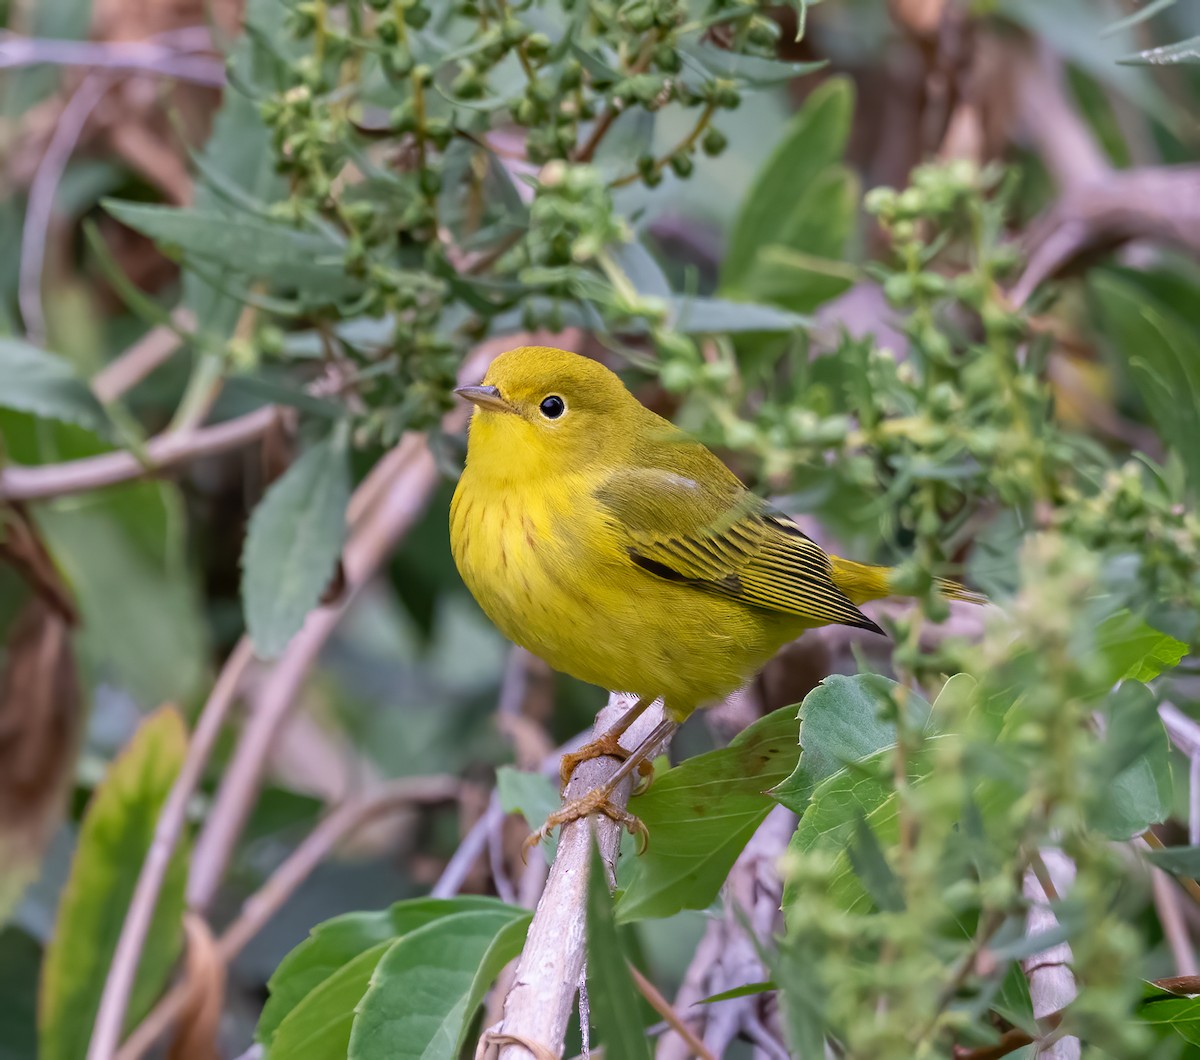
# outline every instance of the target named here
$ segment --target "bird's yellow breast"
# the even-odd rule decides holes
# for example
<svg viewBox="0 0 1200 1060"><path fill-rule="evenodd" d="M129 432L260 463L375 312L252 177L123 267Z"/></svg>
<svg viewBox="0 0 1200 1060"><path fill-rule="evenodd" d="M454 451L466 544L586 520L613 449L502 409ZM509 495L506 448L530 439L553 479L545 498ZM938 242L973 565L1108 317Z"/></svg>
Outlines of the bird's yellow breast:
<svg viewBox="0 0 1200 1060"><path fill-rule="evenodd" d="M469 464L452 499L450 527L452 550L461 576L487 615L506 637L544 659L555 669L608 689L665 697L670 712L680 717L739 686L782 645L805 628L807 623L752 607L647 573L633 563L584 476L568 476L549 482L509 480L500 485L491 475L473 474Z"/></svg>

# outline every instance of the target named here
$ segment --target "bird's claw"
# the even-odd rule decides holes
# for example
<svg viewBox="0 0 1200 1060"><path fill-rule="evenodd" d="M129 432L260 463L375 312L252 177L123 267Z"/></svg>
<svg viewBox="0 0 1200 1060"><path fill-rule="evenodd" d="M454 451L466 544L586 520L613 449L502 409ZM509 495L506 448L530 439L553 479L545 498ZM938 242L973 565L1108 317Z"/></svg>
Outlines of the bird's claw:
<svg viewBox="0 0 1200 1060"><path fill-rule="evenodd" d="M567 804L547 818L543 825L526 838L522 846L522 860L526 862L530 850L552 834L555 828L590 816L595 813L602 814L627 829L638 841L638 856L645 854L649 844L649 831L639 818L611 801L607 792L599 789Z"/></svg>
<svg viewBox="0 0 1200 1060"><path fill-rule="evenodd" d="M611 756L623 762L633 753L619 743L619 735L607 732L585 744L576 751L563 755L560 764L560 791L565 789L576 768L584 762L600 757Z"/></svg>

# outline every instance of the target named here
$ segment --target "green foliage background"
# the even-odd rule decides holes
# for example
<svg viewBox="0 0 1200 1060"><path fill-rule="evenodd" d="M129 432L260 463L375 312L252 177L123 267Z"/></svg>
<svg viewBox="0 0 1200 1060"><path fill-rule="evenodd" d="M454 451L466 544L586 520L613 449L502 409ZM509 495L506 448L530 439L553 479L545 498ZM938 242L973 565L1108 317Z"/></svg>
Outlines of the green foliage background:
<svg viewBox="0 0 1200 1060"><path fill-rule="evenodd" d="M46 344L21 333L15 269L0 268L0 450L6 470L25 472L120 449L142 459L157 432L240 418L272 402L286 411L285 460L200 463L182 474L17 504L0 489L0 615L13 668L19 620L40 586L14 558L19 527L30 527L79 612L63 666L79 666L88 716L62 822L51 791L33 826L0 803L0 1057L82 1057L135 871L186 745L169 702L194 719L228 650L245 630L262 660L278 658L337 579L352 491L409 431L425 432L444 478L416 525L340 625L305 692L301 734L320 754L284 748L238 844L214 924L269 875L342 790L322 776L460 775L536 826L557 798L549 778L517 769L493 722L508 653L454 575L444 525L462 432L445 426L456 376L481 342L565 329L784 507L812 519L822 543L896 567L915 605L882 610L889 646L838 643L816 662L846 671L780 699L730 742L697 721L678 740L677 759L631 807L651 827L651 852L621 859L614 905L594 865L587 912L594 1037L618 1057L650 1055L644 1028L657 1020L629 983L627 959L668 990L679 982L736 857L775 806L796 815L780 868L779 932L757 940L777 1031L793 1055L898 1058L970 1055L1013 1027L1039 1037L1020 960L1067 940L1078 991L1057 1028L1107 1056L1200 1056L1200 1000L1152 984L1173 971L1137 835L1182 839L1188 763L1166 738L1159 705L1198 714L1194 654L1200 633L1200 268L1175 246L1099 253L1015 305L1028 221L1054 201L1049 160L1007 141L1000 158L901 165L901 187L881 186L855 156L855 119L880 107L859 82L897 46L882 4L836 0L781 8L723 0L431 4L422 0L249 0L210 137L194 155L195 201L171 207L113 161L73 160L58 205L79 224L74 272L120 301L108 316L79 311L73 288L45 283ZM523 942L529 918L487 873L470 881L485 896L425 897L461 832L450 809L423 811L418 826L320 868L232 968L225 1031L231 1056L254 1038L273 1060L473 1055L483 998ZM1013 2L961 5L980 34L1060 56L1076 118L1121 169L1139 152L1173 165L1195 161L1195 15L1183 6ZM174 860L138 977L131 1020L145 1015L179 950L189 841ZM180 352L127 394L102 402L87 382L143 329L178 330ZM180 269L149 295L125 276L103 232L115 222L150 239ZM559 678L532 713L553 745L588 725L601 693ZM1076 881L1053 901L1054 937L1026 937L1027 891L1052 848L1073 860ZM6 130L56 87L37 67L5 74ZM82 37L87 3L39 6L30 30L43 37ZM202 831L239 734L232 726L208 769L187 830ZM986 611L947 605L935 585L958 576L991 595ZM17 729L35 719L33 686L0 702L0 719ZM1182 878L1197 873L1197 850L1177 847L1153 859ZM27 203L16 193L0 199L0 232L16 237Z"/></svg>

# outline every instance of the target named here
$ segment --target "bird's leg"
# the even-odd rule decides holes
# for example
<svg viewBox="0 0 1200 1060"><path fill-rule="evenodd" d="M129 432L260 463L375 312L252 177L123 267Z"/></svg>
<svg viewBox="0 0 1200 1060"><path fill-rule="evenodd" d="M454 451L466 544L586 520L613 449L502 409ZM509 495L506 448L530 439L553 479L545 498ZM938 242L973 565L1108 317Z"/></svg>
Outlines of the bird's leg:
<svg viewBox="0 0 1200 1060"><path fill-rule="evenodd" d="M629 728L655 701L655 697L643 696L630 708L606 731L574 752L562 756L560 767L560 790L565 789L575 769L584 761L603 756L612 756L623 761L628 759L632 753L620 745L619 739Z"/></svg>
<svg viewBox="0 0 1200 1060"><path fill-rule="evenodd" d="M623 780L650 760L660 745L671 737L678 728L680 723L668 719L663 721L627 756L618 769L603 785L568 803L547 818L543 825L525 840L521 856L527 857L529 850L551 834L555 828L587 817L595 813L602 814L622 825L638 839L638 854L644 853L649 844L649 834L644 824L634 815L611 801L612 794Z"/></svg>

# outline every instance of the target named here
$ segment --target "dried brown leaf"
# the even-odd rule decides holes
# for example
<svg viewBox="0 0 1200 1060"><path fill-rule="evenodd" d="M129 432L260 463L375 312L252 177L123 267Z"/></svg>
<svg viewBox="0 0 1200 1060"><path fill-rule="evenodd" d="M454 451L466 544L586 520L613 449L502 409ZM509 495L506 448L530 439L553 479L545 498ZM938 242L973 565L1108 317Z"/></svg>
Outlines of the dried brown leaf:
<svg viewBox="0 0 1200 1060"><path fill-rule="evenodd" d="M0 867L0 920L11 909L35 874L46 847L60 819L77 752L81 717L80 687L67 621L59 610L43 596L33 596L13 624L0 681Z"/></svg>
<svg viewBox="0 0 1200 1060"><path fill-rule="evenodd" d="M185 992L175 1033L168 1051L168 1060L220 1060L217 1040L226 987L226 968L211 930L205 920L197 914L189 912L184 915L186 954L183 981Z"/></svg>

